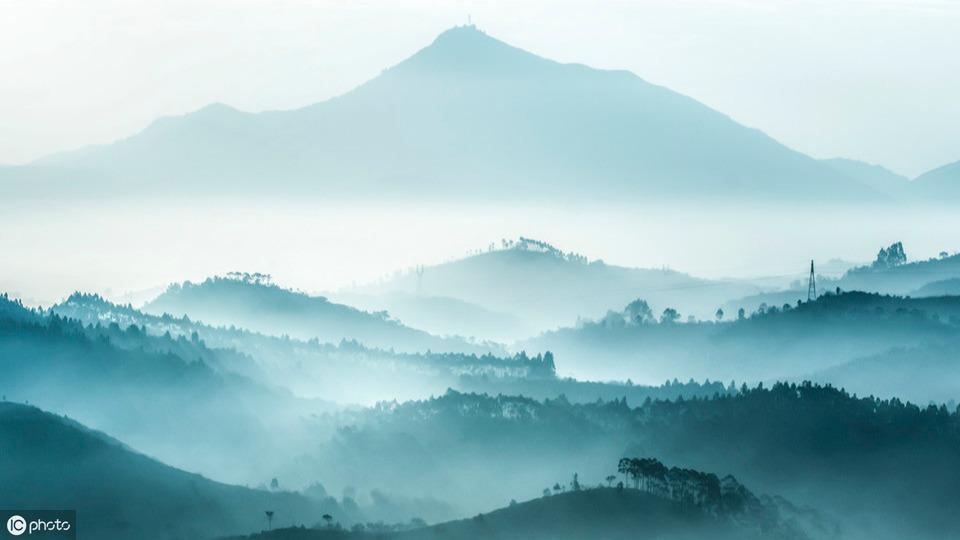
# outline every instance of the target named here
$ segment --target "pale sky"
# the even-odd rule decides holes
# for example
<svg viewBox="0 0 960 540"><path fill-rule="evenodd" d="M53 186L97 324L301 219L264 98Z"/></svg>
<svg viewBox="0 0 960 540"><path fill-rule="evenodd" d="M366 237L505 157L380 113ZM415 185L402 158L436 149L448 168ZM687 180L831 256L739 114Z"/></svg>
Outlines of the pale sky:
<svg viewBox="0 0 960 540"><path fill-rule="evenodd" d="M814 157L844 156L878 163L910 177L960 157L960 1L935 0L899 1L725 1L683 0L643 1L589 0L468 1L400 0L176 0L151 2L96 0L0 0L0 163L21 163L51 152L115 140L134 133L159 116L184 113L218 101L249 111L295 108L335 96L372 77L426 45L445 28L465 22L469 13L481 29L504 41L552 59L631 71L647 80L691 96Z"/></svg>

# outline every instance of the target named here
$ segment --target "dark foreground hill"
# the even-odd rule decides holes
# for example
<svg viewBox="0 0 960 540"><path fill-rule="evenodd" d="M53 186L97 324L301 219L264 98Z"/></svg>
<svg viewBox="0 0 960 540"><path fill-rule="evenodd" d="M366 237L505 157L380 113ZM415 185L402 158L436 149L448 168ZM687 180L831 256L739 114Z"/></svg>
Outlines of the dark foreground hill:
<svg viewBox="0 0 960 540"><path fill-rule="evenodd" d="M798 540L808 538L802 531L779 521L776 515L749 515L744 512L712 512L633 489L598 488L543 497L470 518L412 530L389 532L364 531L359 527L354 531L319 529L287 529L254 535L245 538L263 540L391 539L402 540L590 540L597 539L620 540L636 539L691 540L706 538L730 540L767 539Z"/></svg>
<svg viewBox="0 0 960 540"><path fill-rule="evenodd" d="M28 406L5 402L0 404L0 498L5 508L60 508L77 510L77 537L82 540L169 540L209 538L226 533L237 534L260 530L266 527L265 510L275 511L275 523L286 525L314 524L324 512L343 512L326 502L326 506L293 493L274 493L218 483L168 466L138 453L101 433L89 430L73 421Z"/></svg>
<svg viewBox="0 0 960 540"><path fill-rule="evenodd" d="M516 397L450 393L434 399L400 404L390 403L343 418L336 438L316 453L300 474L322 469L327 486L400 486L426 494L439 493L469 514L503 504L512 497L533 496L554 485L557 471L577 472L583 485L596 485L617 472L616 461L624 455L644 455L702 470L730 473L758 492L773 493L841 519L848 538L942 539L960 530L960 509L953 494L960 479L960 413L943 407L921 407L899 401L857 397L828 386L778 384L770 388L742 388L740 393L713 398L650 402L631 408L623 400L574 405L563 399L540 401Z"/></svg>

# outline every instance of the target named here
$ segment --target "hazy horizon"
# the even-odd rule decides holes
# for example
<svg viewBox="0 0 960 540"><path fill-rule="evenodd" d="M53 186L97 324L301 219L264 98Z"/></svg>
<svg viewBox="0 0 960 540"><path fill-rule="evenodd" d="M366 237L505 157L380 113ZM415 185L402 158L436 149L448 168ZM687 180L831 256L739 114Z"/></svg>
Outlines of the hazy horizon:
<svg viewBox="0 0 960 540"><path fill-rule="evenodd" d="M723 279L775 278L770 285L806 278L810 258L824 265L834 258L856 263L871 262L880 248L902 240L910 260L921 260L960 250L950 232L960 225L960 219L947 210L907 209L890 214L884 207L855 209L777 206L765 209L729 206L641 204L507 205L456 203L374 202L363 205L267 200L233 201L225 205L203 198L170 206L169 201L95 203L47 202L41 223L29 220L34 210L16 203L0 204L0 243L17 256L8 260L0 280L0 289L23 298L29 304L50 305L77 291L106 294L112 298L188 280L196 281L233 271L268 272L281 285L318 294L365 284L420 265L432 265L462 258L503 239L532 238L618 266L676 270L702 278Z"/></svg>

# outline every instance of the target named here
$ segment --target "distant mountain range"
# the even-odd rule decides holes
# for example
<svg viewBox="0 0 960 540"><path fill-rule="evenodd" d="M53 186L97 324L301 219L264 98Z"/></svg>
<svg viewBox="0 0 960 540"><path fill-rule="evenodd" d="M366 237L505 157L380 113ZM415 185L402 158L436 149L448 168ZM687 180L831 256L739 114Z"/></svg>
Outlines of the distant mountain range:
<svg viewBox="0 0 960 540"><path fill-rule="evenodd" d="M87 194L108 191L113 194L261 193L429 199L560 199L643 200L649 198L865 201L890 199L891 173L813 159L688 97L650 83L629 72L604 70L552 61L508 45L469 25L444 31L432 44L366 83L339 97L295 110L248 113L217 103L183 116L161 118L137 134L109 144L48 156L28 166L0 168L0 181L9 192Z"/></svg>

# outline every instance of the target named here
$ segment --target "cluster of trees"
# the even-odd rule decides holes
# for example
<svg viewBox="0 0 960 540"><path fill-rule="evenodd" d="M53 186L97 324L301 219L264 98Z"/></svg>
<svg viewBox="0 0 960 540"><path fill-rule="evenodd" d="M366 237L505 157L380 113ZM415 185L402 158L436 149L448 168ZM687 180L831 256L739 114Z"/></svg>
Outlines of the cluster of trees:
<svg viewBox="0 0 960 540"><path fill-rule="evenodd" d="M493 394L522 395L542 400L563 397L574 403L586 403L599 401L626 400L634 404L642 403L647 399L665 399L672 400L682 396L686 398L697 397L705 397L737 391L738 387L732 380L729 385L708 379L701 382L691 379L686 382L681 382L675 378L658 385L649 385L635 384L629 379L623 382L611 381L598 382L594 381L582 381L572 378L501 377L462 375L456 387L464 391Z"/></svg>
<svg viewBox="0 0 960 540"><path fill-rule="evenodd" d="M880 250L876 259L870 264L850 269L837 283L844 289L851 290L878 291L901 294L909 294L935 279L939 280L960 277L960 253L951 254L944 250L935 257L908 262L902 244L898 242Z"/></svg>
<svg viewBox="0 0 960 540"><path fill-rule="evenodd" d="M501 248L504 250L516 250L537 252L547 254L563 260L585 264L589 262L586 256L571 251L566 253L550 244L543 241L527 238L521 236L518 240L506 239L501 239Z"/></svg>
<svg viewBox="0 0 960 540"><path fill-rule="evenodd" d="M249 284L264 285L271 285L272 277L270 274L256 273L251 273L236 271L226 273L226 279L238 281Z"/></svg>
<svg viewBox="0 0 960 540"><path fill-rule="evenodd" d="M639 326L658 323L663 324L671 324L681 320L681 315L675 308L669 307L665 308L661 314L657 316L649 305L646 300L639 298L629 303L621 312L609 311L597 324L607 327L614 328L630 326Z"/></svg>
<svg viewBox="0 0 960 540"><path fill-rule="evenodd" d="M743 510L748 501L754 499L753 495L733 477L729 475L720 480L715 474L677 467L668 467L655 458L625 458L618 462L618 472L624 476L627 485L632 481L634 488L642 490L650 494L677 501L682 504L729 511Z"/></svg>
<svg viewBox="0 0 960 540"><path fill-rule="evenodd" d="M890 268L902 265L906 263L907 259L902 243L898 241L886 248L881 248L876 258L871 267L875 269L881 269Z"/></svg>
<svg viewBox="0 0 960 540"><path fill-rule="evenodd" d="M802 504L827 505L848 512L870 512L906 527L937 529L955 521L960 508L952 496L960 479L960 412L941 406L920 406L893 399L858 397L830 385L782 383L749 387L711 397L648 401L637 407L620 400L586 403L452 392L428 400L386 405L362 412L350 422L361 431L341 440L343 455L379 455L393 448L409 448L405 462L402 452L393 452L390 459L404 462L403 475L390 479L396 483L450 471L435 481L450 482L466 467L485 466L508 476L526 470L525 456L564 470L579 470L585 477L603 478L610 471L602 469L603 460L627 450L628 454L671 459L729 472L759 489L781 492ZM732 509L750 497L725 480L681 470L670 471L651 461L624 463L630 484L695 504L717 505L718 482L721 507ZM519 448L515 463L505 463L495 457L504 448ZM588 457L599 461L600 467L585 466Z"/></svg>

